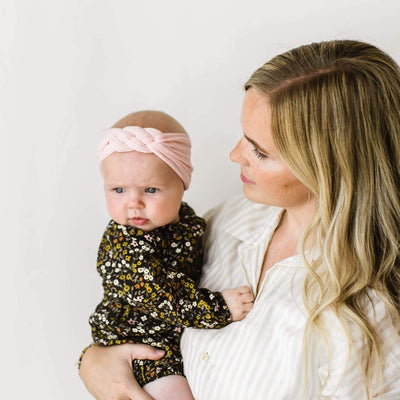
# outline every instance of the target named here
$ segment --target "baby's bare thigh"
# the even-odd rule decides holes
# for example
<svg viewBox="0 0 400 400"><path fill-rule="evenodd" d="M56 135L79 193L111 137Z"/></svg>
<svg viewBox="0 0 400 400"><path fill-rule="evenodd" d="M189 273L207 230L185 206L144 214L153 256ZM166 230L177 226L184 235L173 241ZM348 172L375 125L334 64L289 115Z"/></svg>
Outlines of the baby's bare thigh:
<svg viewBox="0 0 400 400"><path fill-rule="evenodd" d="M186 378L180 375L170 375L155 380L145 385L144 388L155 400L194 400L190 387Z"/></svg>

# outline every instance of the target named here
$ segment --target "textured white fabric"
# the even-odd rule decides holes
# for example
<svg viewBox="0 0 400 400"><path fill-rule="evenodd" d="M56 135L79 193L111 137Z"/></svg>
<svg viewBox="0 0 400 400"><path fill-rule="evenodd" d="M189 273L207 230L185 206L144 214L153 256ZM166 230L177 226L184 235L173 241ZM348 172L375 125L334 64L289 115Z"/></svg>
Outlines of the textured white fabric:
<svg viewBox="0 0 400 400"><path fill-rule="evenodd" d="M302 398L303 366L303 333L306 319L302 297L302 287L304 272L296 255L277 264L267 271L265 279L257 296L253 309L243 321L233 323L221 330L206 330L186 329L181 343L186 373L196 400L250 399L255 400L294 400ZM280 217L280 209L252 203L242 197L219 207L207 215L208 227L207 250L202 285L213 290L220 290L248 284L255 290L266 247ZM321 393L321 383L326 379L328 370L328 358L323 346L315 340L310 345L308 387L305 399L349 399L360 400L366 397L354 354L348 355L346 341L336 320L332 315L325 315L326 323L329 328L333 357L331 367L331 374L323 393ZM382 398L386 400L400 400L400 339L395 335L381 303L377 302L377 326L388 346L385 371L385 394ZM354 333L357 348L361 348L361 344Z"/></svg>

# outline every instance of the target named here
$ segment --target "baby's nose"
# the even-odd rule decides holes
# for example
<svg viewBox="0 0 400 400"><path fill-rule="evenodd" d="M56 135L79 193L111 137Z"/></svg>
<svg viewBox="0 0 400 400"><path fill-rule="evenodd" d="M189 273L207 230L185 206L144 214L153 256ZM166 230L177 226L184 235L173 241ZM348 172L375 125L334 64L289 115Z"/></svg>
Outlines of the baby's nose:
<svg viewBox="0 0 400 400"><path fill-rule="evenodd" d="M132 196L129 201L128 206L131 209L142 209L144 206L144 204L141 198L137 196Z"/></svg>

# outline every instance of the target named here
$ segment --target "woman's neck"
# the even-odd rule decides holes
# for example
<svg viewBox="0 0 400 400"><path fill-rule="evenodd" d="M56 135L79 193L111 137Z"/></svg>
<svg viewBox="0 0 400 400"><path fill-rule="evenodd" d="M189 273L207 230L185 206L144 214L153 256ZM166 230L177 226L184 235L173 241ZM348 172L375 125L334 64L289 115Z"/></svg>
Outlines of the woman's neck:
<svg viewBox="0 0 400 400"><path fill-rule="evenodd" d="M306 207L285 209L281 216L281 220L277 226L266 249L257 289L258 290L263 282L266 271L278 262L296 254L297 254L298 246L299 241L305 230L308 227L315 212L315 203L309 203ZM309 237L306 243L306 247L310 242L313 237Z"/></svg>

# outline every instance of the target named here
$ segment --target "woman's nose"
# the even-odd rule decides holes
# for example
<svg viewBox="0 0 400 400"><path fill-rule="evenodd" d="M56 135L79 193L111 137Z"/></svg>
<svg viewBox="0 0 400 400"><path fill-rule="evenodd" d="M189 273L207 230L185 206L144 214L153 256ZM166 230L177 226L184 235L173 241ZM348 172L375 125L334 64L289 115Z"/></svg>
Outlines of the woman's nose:
<svg viewBox="0 0 400 400"><path fill-rule="evenodd" d="M244 138L241 138L236 145L232 150L230 153L230 157L231 161L238 163L243 164L244 160L243 141Z"/></svg>

